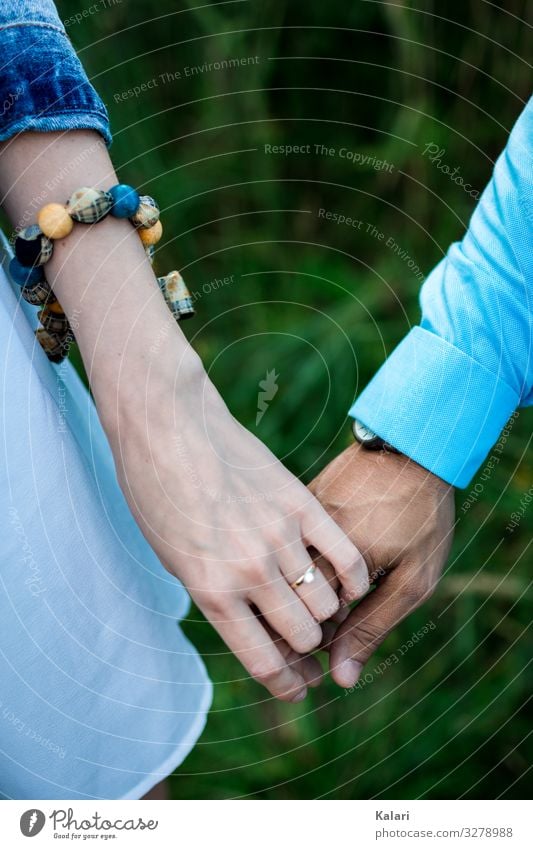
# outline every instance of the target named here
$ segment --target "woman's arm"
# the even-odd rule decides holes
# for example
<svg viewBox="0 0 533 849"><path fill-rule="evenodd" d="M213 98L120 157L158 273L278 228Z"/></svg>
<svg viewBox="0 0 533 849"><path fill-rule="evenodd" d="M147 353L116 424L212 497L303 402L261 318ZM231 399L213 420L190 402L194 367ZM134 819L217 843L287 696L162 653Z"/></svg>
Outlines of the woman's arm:
<svg viewBox="0 0 533 849"><path fill-rule="evenodd" d="M105 220L91 227L76 223L68 238L54 242L53 258L44 266L47 278L73 326L102 422L110 439L118 428L118 414L139 390L138 381L142 369L151 367L150 391L157 392L158 377L165 381L168 368L175 369L178 363L180 386L199 380L203 373L202 364L175 322L162 297L138 234L129 221L108 216ZM107 188L119 182L102 138L89 130L65 133L25 133L0 146L0 187L4 207L12 221L34 223L38 209L50 202L65 202L73 192L82 185Z"/></svg>
<svg viewBox="0 0 533 849"><path fill-rule="evenodd" d="M167 308L137 234L130 222L109 216L94 226L76 224L68 238L56 242L53 257L45 267L48 279L73 326L104 429L112 447L119 482L138 524L167 569L182 580L194 599L250 673L277 697L292 700L305 696L305 679L291 667L250 607L259 608L267 623L299 653L313 650L321 640L320 623L338 608L337 596L321 575L311 584L294 589L289 586L311 563L305 546L314 546L332 563L347 593L354 599L365 593L369 582L363 558L304 486L255 438L232 417ZM106 149L95 132L77 131L68 133L23 133L0 147L0 189L4 205L14 223L23 220L35 203L64 202L81 185L108 188L118 182Z"/></svg>
<svg viewBox="0 0 533 849"><path fill-rule="evenodd" d="M248 670L277 696L288 699L303 696L308 675L301 664L294 667L287 643L296 651L310 651L321 639L319 624L338 606L336 595L322 576L295 590L289 586L311 563L305 546L313 545L333 562L346 589L354 598L366 590L366 571L360 554L308 492L261 443L234 421L166 307L137 234L129 222L110 216L91 228L77 223L68 238L55 244L54 255L46 267L47 278L74 328L102 423L111 444L119 482L136 520L166 568L179 578ZM105 108L83 71L51 0L38 3L6 0L0 11L4 68L0 91L17 90L0 128L0 190L6 210L17 228L35 222L38 210L48 202L63 202L81 185L108 188L118 182L104 143L111 141ZM257 608L263 615L267 629L253 614ZM286 639L278 642L268 627ZM45 356L37 346L35 356Z"/></svg>

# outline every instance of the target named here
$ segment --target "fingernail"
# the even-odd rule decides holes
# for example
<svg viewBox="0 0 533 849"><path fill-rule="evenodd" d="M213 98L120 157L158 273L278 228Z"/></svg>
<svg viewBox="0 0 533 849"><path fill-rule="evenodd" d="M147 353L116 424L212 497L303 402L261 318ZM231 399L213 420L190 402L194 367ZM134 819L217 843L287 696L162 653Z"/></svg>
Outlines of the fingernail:
<svg viewBox="0 0 533 849"><path fill-rule="evenodd" d="M291 703L296 703L300 702L304 700L307 694L307 689L304 689L289 701L293 702Z"/></svg>
<svg viewBox="0 0 533 849"><path fill-rule="evenodd" d="M363 665L352 659L348 659L339 664L337 668L337 677L344 687L353 687L360 675Z"/></svg>

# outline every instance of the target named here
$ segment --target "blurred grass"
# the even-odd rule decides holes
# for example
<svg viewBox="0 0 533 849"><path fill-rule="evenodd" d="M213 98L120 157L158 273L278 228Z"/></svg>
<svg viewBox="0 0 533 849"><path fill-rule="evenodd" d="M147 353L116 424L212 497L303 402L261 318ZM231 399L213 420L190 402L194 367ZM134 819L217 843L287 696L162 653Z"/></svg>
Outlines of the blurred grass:
<svg viewBox="0 0 533 849"><path fill-rule="evenodd" d="M350 441L345 414L353 398L418 317L419 279L384 242L391 236L426 274L463 232L476 201L421 155L428 142L446 149L442 160L480 192L530 91L531 29L522 22L531 6L520 0L506 2L505 10L472 0L447 8L430 1L420 10L412 3L310 3L303 0L198 4L148 0L141 4L118 2L69 27L70 36L109 109L114 135L112 154L122 178L156 196L164 209L165 237L158 258L161 268L180 266L198 299L198 318L184 327L232 411L306 481ZM470 490L459 492L457 533L450 566L434 598L397 630L378 652L373 668L430 620L437 626L395 664L361 690L345 696L329 682L299 707L272 703L242 672L209 626L196 613L184 627L204 655L216 687L215 703L203 739L173 779L175 797L348 798L466 798L524 797L531 758L528 666L531 654L525 594L530 572L531 508L512 534L505 529L532 479L525 457L533 418L529 409L518 416L500 462L467 512L460 509ZM314 153L313 144L349 149L393 164L389 172ZM273 368L279 373L279 391L259 427L255 427L258 382ZM257 64L185 76L185 68L232 58L258 56ZM312 153L287 157L264 154L264 144L310 144ZM364 221L361 230L334 224L318 217L320 207ZM65 18L84 9L84 1L57 3ZM153 78L157 82L137 97L116 96ZM234 282L214 289L212 280L232 275ZM382 241L366 231L370 223L386 236ZM161 78L180 70L182 79Z"/></svg>

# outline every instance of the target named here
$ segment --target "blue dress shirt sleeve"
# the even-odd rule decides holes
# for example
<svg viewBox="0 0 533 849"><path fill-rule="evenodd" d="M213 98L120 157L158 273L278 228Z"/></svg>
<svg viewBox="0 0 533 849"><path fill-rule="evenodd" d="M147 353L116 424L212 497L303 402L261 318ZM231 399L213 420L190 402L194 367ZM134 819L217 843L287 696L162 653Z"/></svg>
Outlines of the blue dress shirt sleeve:
<svg viewBox="0 0 533 849"><path fill-rule="evenodd" d="M20 132L29 131L47 132L92 129L99 132L108 146L112 141L106 108L88 78L67 35L52 0L1 0L0 10L0 140L6 140Z"/></svg>
<svg viewBox="0 0 533 849"><path fill-rule="evenodd" d="M412 459L446 481L461 488L468 485L516 408L533 404L533 324L532 320L533 274L533 97L512 129L506 148L498 159L492 177L475 210L463 240L452 245L447 254L427 278L421 290L422 319L393 352L349 411L353 416Z"/></svg>

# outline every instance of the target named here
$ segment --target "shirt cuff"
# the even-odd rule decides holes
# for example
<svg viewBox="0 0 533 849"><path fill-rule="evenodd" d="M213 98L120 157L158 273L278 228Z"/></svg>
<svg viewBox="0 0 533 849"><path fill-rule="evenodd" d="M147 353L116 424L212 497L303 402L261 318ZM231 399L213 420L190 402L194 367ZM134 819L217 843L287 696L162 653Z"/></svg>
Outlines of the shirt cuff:
<svg viewBox="0 0 533 849"><path fill-rule="evenodd" d="M360 421L400 451L442 479L458 487L467 487L520 401L518 394L495 374L465 353L438 336L416 326L396 348L352 407L349 414Z"/></svg>

